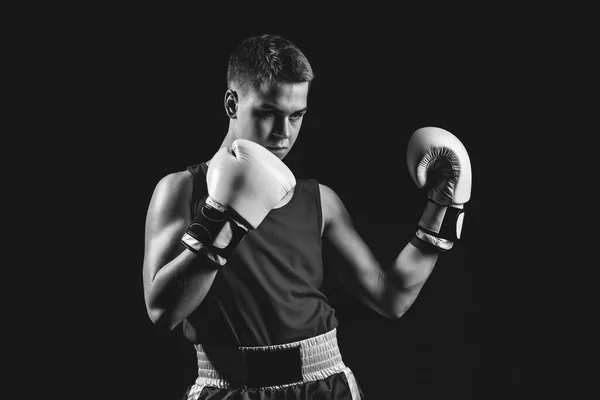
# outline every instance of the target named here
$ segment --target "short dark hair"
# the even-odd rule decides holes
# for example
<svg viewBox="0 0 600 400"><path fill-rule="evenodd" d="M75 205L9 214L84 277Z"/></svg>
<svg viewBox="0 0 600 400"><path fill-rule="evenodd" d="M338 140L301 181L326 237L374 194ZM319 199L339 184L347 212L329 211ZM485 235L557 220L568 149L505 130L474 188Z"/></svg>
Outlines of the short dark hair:
<svg viewBox="0 0 600 400"><path fill-rule="evenodd" d="M230 90L234 86L245 92L249 89L257 89L263 82L288 83L294 84L307 82L310 84L314 78L313 70L307 58L298 47L288 40L276 34L264 34L246 38L234 49L229 58L227 74L227 85Z"/></svg>

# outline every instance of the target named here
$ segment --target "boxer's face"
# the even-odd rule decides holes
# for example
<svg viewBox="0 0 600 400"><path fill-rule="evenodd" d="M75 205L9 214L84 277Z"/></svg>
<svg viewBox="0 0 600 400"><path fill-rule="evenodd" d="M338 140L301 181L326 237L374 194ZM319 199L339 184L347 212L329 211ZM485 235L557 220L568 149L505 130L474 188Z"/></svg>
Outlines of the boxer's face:
<svg viewBox="0 0 600 400"><path fill-rule="evenodd" d="M250 90L243 95L236 95L228 90L228 94L236 98L236 112L230 116L234 121L233 127L235 137L250 140L260 144L268 149L280 159L284 158L293 146L302 125L303 117L306 112L309 84L305 82L300 84L264 84L258 89Z"/></svg>

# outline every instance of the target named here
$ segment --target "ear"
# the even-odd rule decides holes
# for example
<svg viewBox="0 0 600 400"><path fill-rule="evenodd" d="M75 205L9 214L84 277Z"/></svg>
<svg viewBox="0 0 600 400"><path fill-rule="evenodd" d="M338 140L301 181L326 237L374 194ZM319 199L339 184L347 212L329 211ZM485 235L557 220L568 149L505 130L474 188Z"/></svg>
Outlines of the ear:
<svg viewBox="0 0 600 400"><path fill-rule="evenodd" d="M233 119L237 118L238 99L238 95L236 91L229 89L225 92L224 104L226 113L229 118Z"/></svg>

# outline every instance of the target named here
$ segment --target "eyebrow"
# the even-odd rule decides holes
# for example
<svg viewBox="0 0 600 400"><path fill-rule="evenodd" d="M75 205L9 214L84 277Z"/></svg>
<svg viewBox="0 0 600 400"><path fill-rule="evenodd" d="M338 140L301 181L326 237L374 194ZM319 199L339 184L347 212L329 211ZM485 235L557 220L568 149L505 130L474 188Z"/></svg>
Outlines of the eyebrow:
<svg viewBox="0 0 600 400"><path fill-rule="evenodd" d="M256 108L263 110L269 110L276 111L280 113L283 113L283 110L278 107L274 105L268 104L262 104ZM304 107L304 108L297 110L292 113L293 114L304 112L305 112L307 111L307 107Z"/></svg>

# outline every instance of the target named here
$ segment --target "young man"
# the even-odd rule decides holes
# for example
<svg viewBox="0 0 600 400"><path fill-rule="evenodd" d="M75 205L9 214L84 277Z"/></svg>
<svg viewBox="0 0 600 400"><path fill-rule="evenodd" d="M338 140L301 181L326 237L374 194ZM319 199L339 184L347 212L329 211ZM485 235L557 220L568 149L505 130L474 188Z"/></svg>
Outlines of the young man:
<svg viewBox="0 0 600 400"><path fill-rule="evenodd" d="M337 318L320 289L323 280L322 245L333 246L345 260L340 272L363 301L379 313L396 320L411 306L433 269L440 252L449 250L460 235L463 205L470 197L471 174L468 154L457 138L440 128L419 128L408 143L408 165L416 184L427 190L429 200L412 241L403 247L392 266L382 266L354 228L347 211L334 190L311 179L297 181L282 160L292 148L301 128L313 73L309 61L296 46L278 35L264 35L245 39L230 56L224 105L231 123L220 149L207 161L163 177L156 186L147 213L143 275L147 312L154 323L168 331L182 323L185 336L196 346L199 367L197 381L185 392L184 399L230 398L235 399L305 399L309 398L360 399L363 395L351 371L344 364L336 342Z"/></svg>

